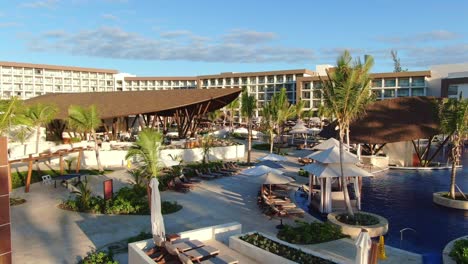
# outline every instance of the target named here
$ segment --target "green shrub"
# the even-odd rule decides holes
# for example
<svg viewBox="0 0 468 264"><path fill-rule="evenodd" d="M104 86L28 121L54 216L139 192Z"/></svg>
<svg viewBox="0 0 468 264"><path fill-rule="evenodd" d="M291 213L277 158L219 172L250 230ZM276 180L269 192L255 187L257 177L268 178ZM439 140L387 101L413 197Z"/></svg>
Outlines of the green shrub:
<svg viewBox="0 0 468 264"><path fill-rule="evenodd" d="M360 213L355 213L354 216L351 216L346 213L344 214L337 215L336 219L341 222L347 224L352 225L356 225L367 226L374 225L379 223L379 219L376 217L372 215Z"/></svg>
<svg viewBox="0 0 468 264"><path fill-rule="evenodd" d="M236 133L232 133L231 136L237 139L246 139L247 137L247 135L245 134Z"/></svg>
<svg viewBox="0 0 468 264"><path fill-rule="evenodd" d="M308 223L301 221L296 221L297 225L295 227L287 225L281 230L278 232L277 237L282 240L295 244L313 244L326 242L343 238L347 236L342 233L340 228L330 223L326 223L316 222Z"/></svg>
<svg viewBox="0 0 468 264"><path fill-rule="evenodd" d="M454 245L449 255L457 264L468 264L468 239L460 239L462 240L455 241Z"/></svg>
<svg viewBox="0 0 468 264"><path fill-rule="evenodd" d="M252 148L258 150L269 151L270 149L270 144L268 143L262 143L260 144L254 144L253 143Z"/></svg>
<svg viewBox="0 0 468 264"><path fill-rule="evenodd" d="M309 172L302 169L302 168L298 171L298 175L302 177L307 177L309 176Z"/></svg>
<svg viewBox="0 0 468 264"><path fill-rule="evenodd" d="M93 251L88 253L86 257L82 260L77 263L81 264L119 264L119 262L114 260L112 252L99 251Z"/></svg>
<svg viewBox="0 0 468 264"><path fill-rule="evenodd" d="M253 234L248 234L240 237L240 239L255 246L277 255L281 256L288 259L298 263L305 264L315 263L320 264L324 264L335 263L313 255L305 253L300 250L281 244L275 241L269 239L263 236L258 233Z"/></svg>

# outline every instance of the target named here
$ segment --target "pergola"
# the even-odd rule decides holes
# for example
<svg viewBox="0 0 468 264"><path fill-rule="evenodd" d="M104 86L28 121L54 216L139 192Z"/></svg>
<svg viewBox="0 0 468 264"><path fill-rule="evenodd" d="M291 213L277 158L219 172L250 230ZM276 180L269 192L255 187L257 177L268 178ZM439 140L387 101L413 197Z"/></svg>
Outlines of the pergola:
<svg viewBox="0 0 468 264"><path fill-rule="evenodd" d="M241 89L237 88L228 88L226 89L189 89L145 91L103 92L75 93L60 93L48 94L30 99L25 102L29 105L39 103L53 103L60 109L56 119L66 120L68 116L68 109L70 105L77 105L85 107L92 105L96 105L100 115L103 120L112 120L112 131L115 132L118 120L122 118L127 119L125 124L128 130L128 116L136 115L141 127L153 127L156 123L156 121L166 117L173 117L178 126L179 137L186 137L188 133L193 131L196 127L201 116L207 113L223 107L228 104L239 96Z"/></svg>

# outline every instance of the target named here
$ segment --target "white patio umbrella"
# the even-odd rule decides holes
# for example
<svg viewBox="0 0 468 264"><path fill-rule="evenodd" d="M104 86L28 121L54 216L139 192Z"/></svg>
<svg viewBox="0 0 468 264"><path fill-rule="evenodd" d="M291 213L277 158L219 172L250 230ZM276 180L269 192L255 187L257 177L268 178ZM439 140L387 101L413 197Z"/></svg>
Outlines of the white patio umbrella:
<svg viewBox="0 0 468 264"><path fill-rule="evenodd" d="M258 166L241 171L240 174L250 176L259 176L264 175L270 172L272 172L276 174L282 174L283 172L277 169L272 168L264 165L259 165L261 166Z"/></svg>
<svg viewBox="0 0 468 264"><path fill-rule="evenodd" d="M161 209L161 200L159 190L158 188L159 184L157 178L152 178L150 182L151 194L151 224L153 237L158 236L159 236L164 239L165 231L164 221L163 219Z"/></svg>
<svg viewBox="0 0 468 264"><path fill-rule="evenodd" d="M325 150L335 146L338 147L339 147L339 141L334 138L330 138L313 147L313 150ZM344 148L349 148L349 146L345 144L344 143Z"/></svg>
<svg viewBox="0 0 468 264"><path fill-rule="evenodd" d="M291 140L294 140L294 134L305 134L305 143L307 146L307 135L309 132L308 128L306 127L302 121L303 120L298 120L296 124L296 125L293 126L289 132L291 134L293 134L293 139Z"/></svg>
<svg viewBox="0 0 468 264"><path fill-rule="evenodd" d="M287 161L287 158L283 156L277 154L271 153L269 154L258 159L258 160L263 161L267 160L274 161Z"/></svg>
<svg viewBox="0 0 468 264"><path fill-rule="evenodd" d="M307 171L312 174L320 178L332 178L341 177L341 168L339 163L328 164L316 163L311 163L304 166L303 170ZM359 167L354 164L343 164L343 172L345 177L358 177L360 176L365 177L369 177L374 175Z"/></svg>
<svg viewBox="0 0 468 264"><path fill-rule="evenodd" d="M356 255L355 263L358 264L366 264L368 263L369 253L370 247L371 249L372 242L369 235L367 230L363 229L362 229L361 233L358 236L355 242L356 248L357 248Z"/></svg>
<svg viewBox="0 0 468 264"><path fill-rule="evenodd" d="M265 180L263 184L275 185L276 184L282 185L283 184L287 184L294 181L294 179L290 177L282 175L283 174L278 174L274 172L270 172L265 175L267 175Z"/></svg>
<svg viewBox="0 0 468 264"><path fill-rule="evenodd" d="M306 157L317 161L323 163L340 163L339 147L335 146L334 146L327 149L321 151L317 151L307 156ZM355 164L355 163L359 162L357 156L347 151L344 151L343 156L343 163L351 163Z"/></svg>

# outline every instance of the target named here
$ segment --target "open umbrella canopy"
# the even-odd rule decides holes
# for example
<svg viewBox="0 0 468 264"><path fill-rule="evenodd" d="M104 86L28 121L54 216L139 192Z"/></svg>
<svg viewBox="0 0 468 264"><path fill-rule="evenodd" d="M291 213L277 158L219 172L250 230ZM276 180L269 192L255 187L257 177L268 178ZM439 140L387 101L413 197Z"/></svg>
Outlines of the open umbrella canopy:
<svg viewBox="0 0 468 264"><path fill-rule="evenodd" d="M313 147L313 150L325 150L335 146L338 147L339 147L339 141L334 138L330 138L325 141ZM349 146L345 144L344 143L344 148L349 148Z"/></svg>
<svg viewBox="0 0 468 264"><path fill-rule="evenodd" d="M151 192L151 209L150 207L151 215L151 222L152 232L153 236L158 236L162 238L164 238L165 232L164 220L163 220L161 208L161 200L159 191L158 187L159 183L157 179L158 178L152 178L150 182Z"/></svg>
<svg viewBox="0 0 468 264"><path fill-rule="evenodd" d="M267 155L258 159L258 160L263 161L267 160L274 161L287 161L287 158L283 156L276 154L271 153Z"/></svg>
<svg viewBox="0 0 468 264"><path fill-rule="evenodd" d="M264 175L268 173L273 172L276 174L282 174L282 171L272 168L269 167L264 165L259 165L261 166L258 166L244 170L239 174L250 176L259 176Z"/></svg>
<svg viewBox="0 0 468 264"><path fill-rule="evenodd" d="M307 156L306 157L319 162L328 164L331 163L340 163L339 147L335 146L332 147L321 151L319 151L315 152ZM358 162L359 162L359 160L356 155L353 154L347 151L343 151L343 163L349 163L354 164Z"/></svg>
<svg viewBox="0 0 468 264"><path fill-rule="evenodd" d="M262 161L256 164L256 166L263 166L261 165L276 169L280 169L285 168L282 165L276 162L269 160L265 160L263 161Z"/></svg>
<svg viewBox="0 0 468 264"><path fill-rule="evenodd" d="M279 184L287 184L294 181L295 180L290 177L279 174L277 174L273 172L268 172L270 173L266 174L266 178L263 184L268 184L272 185Z"/></svg>
<svg viewBox="0 0 468 264"><path fill-rule="evenodd" d="M289 132L289 133L294 134L299 134L308 133L308 129L304 124L302 120L298 120L296 124L296 125L293 126Z"/></svg>
<svg viewBox="0 0 468 264"><path fill-rule="evenodd" d="M322 178L326 178L341 177L341 171L340 164L330 164L312 163L303 167L304 170L318 177ZM372 176L374 175L364 170L353 164L343 164L343 171L345 177L359 177L357 176L368 177Z"/></svg>

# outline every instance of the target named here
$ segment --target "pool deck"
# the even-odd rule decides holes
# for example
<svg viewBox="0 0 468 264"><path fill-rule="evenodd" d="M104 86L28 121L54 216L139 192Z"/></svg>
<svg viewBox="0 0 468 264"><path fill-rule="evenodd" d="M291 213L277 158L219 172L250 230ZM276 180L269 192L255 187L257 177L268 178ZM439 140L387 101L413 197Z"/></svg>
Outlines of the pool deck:
<svg viewBox="0 0 468 264"><path fill-rule="evenodd" d="M120 241L144 231L150 231L150 216L99 215L71 212L59 209L55 206L70 195L68 190L61 186L55 188L36 183L31 185L31 193L25 194L22 187L13 191L13 196L19 196L26 199L28 203L11 208L13 259L14 263L76 263L79 258L94 248L100 248L110 243ZM275 226L279 224L279 218L271 219L260 212L257 205L257 192L262 182L259 178L238 175L209 181L203 181L200 185L190 192L185 194L168 191L160 193L163 200L175 201L184 206L182 210L164 217L167 233L173 233L236 221L242 224L243 232L259 231L269 235L275 236L277 231ZM356 248L349 238L316 245L309 245L303 246L322 253L341 257L343 263L354 263ZM420 255L387 247L387 253L388 259L380 263L423 263ZM98 193L102 185L100 182L105 178L112 178L116 187L126 186L130 177L124 170L119 170L99 178L91 177L93 184L93 192ZM283 163L286 173L290 175L296 174L300 166L297 162L297 156L306 156L311 151L292 151L296 156L288 156L288 161ZM122 263L127 263L127 254L120 254L115 257ZM252 154L253 160L268 153L255 150ZM318 220L308 214L300 220L309 222ZM292 224L295 219L290 218L283 220L287 224Z"/></svg>

